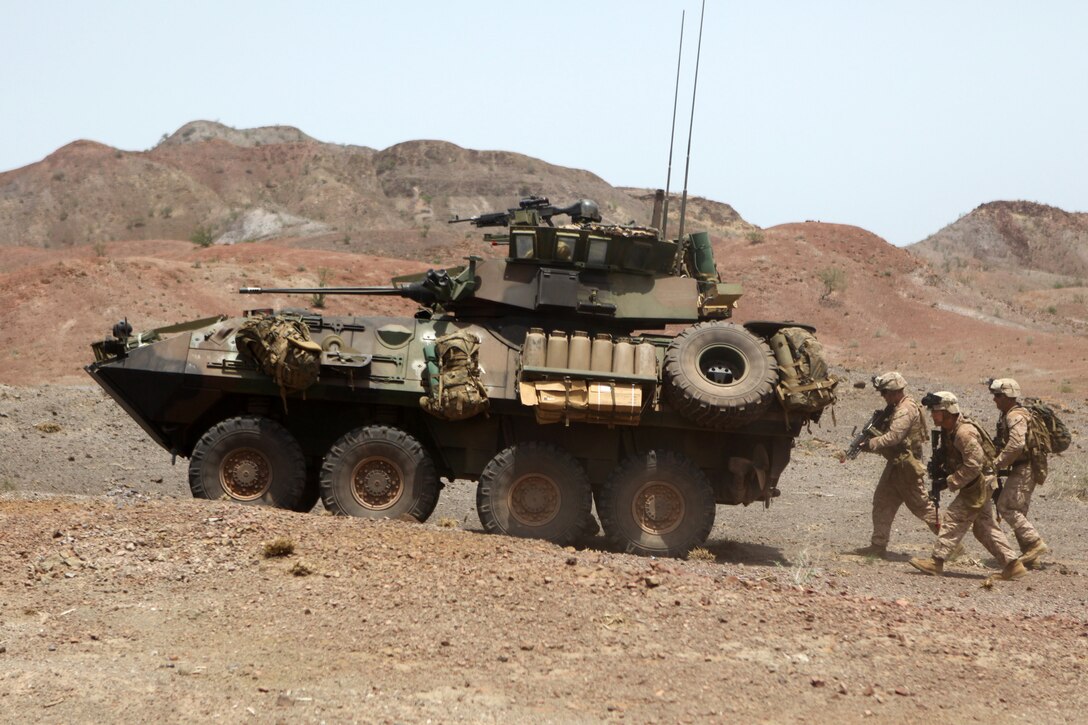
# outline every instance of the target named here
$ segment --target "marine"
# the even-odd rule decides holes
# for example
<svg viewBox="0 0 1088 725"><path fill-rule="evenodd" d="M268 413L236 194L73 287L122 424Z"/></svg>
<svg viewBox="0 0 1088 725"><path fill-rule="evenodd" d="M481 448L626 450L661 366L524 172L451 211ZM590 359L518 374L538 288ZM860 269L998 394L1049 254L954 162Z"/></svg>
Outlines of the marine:
<svg viewBox="0 0 1088 725"><path fill-rule="evenodd" d="M911 513L923 521L934 533L938 532L937 513L933 503L929 500L924 480L925 468L922 463L923 451L926 435L926 426L922 407L906 393L906 381L899 372L891 371L873 378L873 384L886 403L884 419L888 421L886 431L860 443L861 450L877 453L887 460L874 492L872 503L872 517L873 527L870 546L855 551L863 555L885 556L893 522L901 506L905 504Z"/></svg>
<svg viewBox="0 0 1088 725"><path fill-rule="evenodd" d="M996 504L999 515L1012 529L1022 554L1019 560L1031 567L1049 548L1027 516L1032 494L1036 486L1042 484L1047 474L1046 454L1040 445L1029 445L1032 412L1019 403L1021 395L1020 387L1016 380L1009 378L993 379L989 386L995 405L1000 412L996 428L995 444L998 450L994 466L999 475L1006 473Z"/></svg>
<svg viewBox="0 0 1088 725"><path fill-rule="evenodd" d="M943 574L944 563L961 542L970 527L975 537L1002 566L1002 571L995 577L1004 580L1018 579L1026 575L1027 570L1011 548L994 517L991 495L996 486L993 463L986 454L981 431L960 412L957 398L952 392L942 391L924 396L923 401L930 409L933 422L940 429L941 445L933 454L943 456L944 469L947 473L947 489L958 494L947 509L931 558L911 558L909 564L918 570L938 576Z"/></svg>

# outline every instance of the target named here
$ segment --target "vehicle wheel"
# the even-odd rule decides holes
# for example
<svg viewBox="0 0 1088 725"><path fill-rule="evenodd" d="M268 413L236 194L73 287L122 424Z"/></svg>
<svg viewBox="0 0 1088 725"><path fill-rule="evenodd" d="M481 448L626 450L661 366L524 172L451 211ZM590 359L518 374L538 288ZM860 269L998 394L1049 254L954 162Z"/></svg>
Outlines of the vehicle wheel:
<svg viewBox="0 0 1088 725"><path fill-rule="evenodd" d="M564 546L572 544L582 536L591 515L592 496L587 474L575 458L562 448L546 443L530 442L514 445L500 452L487 465L481 475L477 489L477 511L482 525L488 532L520 537L542 539Z"/></svg>
<svg viewBox="0 0 1088 725"><path fill-rule="evenodd" d="M664 362L665 393L671 404L685 417L701 425L722 428L745 423L759 416L772 401L778 378L777 364L768 345L742 327L728 323L706 322L687 328L674 339L666 351Z"/></svg>
<svg viewBox="0 0 1088 725"><path fill-rule="evenodd" d="M314 508L320 498L320 461L315 465L308 464L306 468L306 482L304 492L297 506L293 507L292 510L303 513L308 513Z"/></svg>
<svg viewBox="0 0 1088 725"><path fill-rule="evenodd" d="M306 487L305 461L300 446L292 434L280 424L270 419L258 416L241 416L222 421L207 431L196 444L189 465L189 484L194 497L217 500L224 497L238 502L267 505L294 510L304 498Z"/></svg>
<svg viewBox="0 0 1088 725"><path fill-rule="evenodd" d="M715 501L712 488L705 474L691 460L670 451L650 451L629 458L616 469L605 484L598 500L598 511L606 533L611 541L628 553L671 557L682 556L706 540L713 525L715 513Z"/></svg>
<svg viewBox="0 0 1088 725"><path fill-rule="evenodd" d="M383 426L368 426L353 430L337 441L330 449L321 468L320 482L321 494L325 506L331 513L369 518L396 518L406 514L420 521L426 520L436 505L440 486L434 463L424 447L413 437L399 429Z"/></svg>

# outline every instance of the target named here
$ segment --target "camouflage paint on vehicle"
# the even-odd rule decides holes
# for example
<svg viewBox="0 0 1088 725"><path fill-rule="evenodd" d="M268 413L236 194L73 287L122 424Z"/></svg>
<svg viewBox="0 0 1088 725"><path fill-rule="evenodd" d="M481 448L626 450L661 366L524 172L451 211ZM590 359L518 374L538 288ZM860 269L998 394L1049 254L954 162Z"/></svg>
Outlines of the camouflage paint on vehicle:
<svg viewBox="0 0 1088 725"><path fill-rule="evenodd" d="M386 288L242 289L246 293L400 295L420 303L416 317L327 316L290 308L276 314L304 325L321 360L318 379L302 391L285 391L237 341L237 332L263 310L133 337L126 324L115 327L113 337L95 344L96 361L86 370L170 454L191 458L190 483L196 496L220 491L239 500L302 509L314 504L319 489L328 509L359 516L430 515L445 477L479 481L477 508L487 530L571 544L592 529L591 499L609 536L626 551L676 556L703 542L714 519L714 504L771 503L798 431L834 400L834 378L798 380L798 371L827 367L789 364L789 346L768 344L786 327L811 338L812 329L792 323L729 323L741 288L721 281L705 234L664 241L653 228L602 224L594 203L584 200L561 210L534 196L512 209L461 221L508 229L484 238L507 247L505 259L470 258L464 267L399 278ZM795 406L796 390L821 392ZM554 227L552 216L569 215L572 223ZM302 462L281 454L297 445ZM668 325L686 325L678 335L665 331ZM470 406L459 405L461 394L474 397Z"/></svg>

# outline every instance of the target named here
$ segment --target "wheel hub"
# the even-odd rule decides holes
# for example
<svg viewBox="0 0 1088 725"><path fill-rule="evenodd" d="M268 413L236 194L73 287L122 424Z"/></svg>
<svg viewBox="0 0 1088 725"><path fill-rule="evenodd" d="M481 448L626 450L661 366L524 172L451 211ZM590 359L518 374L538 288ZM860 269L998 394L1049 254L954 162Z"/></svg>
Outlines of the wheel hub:
<svg viewBox="0 0 1088 725"><path fill-rule="evenodd" d="M230 497L238 500L247 501L258 499L267 492L271 485L273 476L271 466L263 454L253 448L241 448L230 452L222 461L219 472L221 484L224 490Z"/></svg>
<svg viewBox="0 0 1088 725"><path fill-rule="evenodd" d="M655 535L663 535L675 530L683 520L685 512L684 498L676 487L669 482L650 481L643 484L636 493L632 503L632 511L634 519L645 532Z"/></svg>
<svg viewBox="0 0 1088 725"><path fill-rule="evenodd" d="M404 477L402 471L391 461L383 457L370 457L360 462L355 468L352 475L352 492L355 499L361 506L374 510L382 510L392 507L402 496L404 488Z"/></svg>
<svg viewBox="0 0 1088 725"><path fill-rule="evenodd" d="M733 385L746 377L748 372L748 366L744 357L738 350L727 346L715 346L707 349L700 355L697 363L701 374L706 380L717 385Z"/></svg>
<svg viewBox="0 0 1088 725"><path fill-rule="evenodd" d="M541 526L550 522L559 512L561 500L560 488L552 478L541 474L533 473L521 477L515 481L510 490L509 507L512 514L522 525Z"/></svg>

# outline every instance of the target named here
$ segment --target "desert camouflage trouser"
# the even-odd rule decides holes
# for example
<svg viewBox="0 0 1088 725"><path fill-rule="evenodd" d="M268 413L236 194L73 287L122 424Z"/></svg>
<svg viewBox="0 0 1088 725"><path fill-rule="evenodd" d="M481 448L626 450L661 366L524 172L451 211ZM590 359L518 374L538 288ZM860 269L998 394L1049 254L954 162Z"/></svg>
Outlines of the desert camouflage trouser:
<svg viewBox="0 0 1088 725"><path fill-rule="evenodd" d="M916 467L912 461L906 460L899 463L888 461L874 492L872 507L873 530L871 542L874 546L887 547L893 521L901 506L905 504L912 514L926 523L932 532L937 533L937 515L933 503L929 500L924 478L921 472L920 464Z"/></svg>
<svg viewBox="0 0 1088 725"><path fill-rule="evenodd" d="M997 509L1002 519L1010 525L1016 537L1020 549L1023 553L1040 540L1040 536L1027 517L1032 493L1035 487L1030 464L1024 463L1015 466L1005 481L997 503Z"/></svg>
<svg viewBox="0 0 1088 725"><path fill-rule="evenodd" d="M945 560L962 540L970 527L975 537L998 562L1003 566L1015 560L1017 556L1010 546L995 519L990 487L980 478L970 485L961 489L942 516L940 533L933 552L934 558Z"/></svg>

